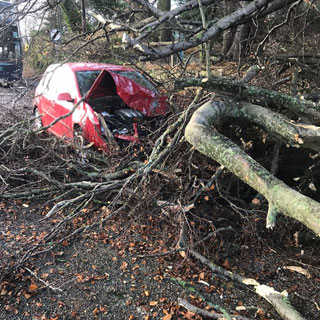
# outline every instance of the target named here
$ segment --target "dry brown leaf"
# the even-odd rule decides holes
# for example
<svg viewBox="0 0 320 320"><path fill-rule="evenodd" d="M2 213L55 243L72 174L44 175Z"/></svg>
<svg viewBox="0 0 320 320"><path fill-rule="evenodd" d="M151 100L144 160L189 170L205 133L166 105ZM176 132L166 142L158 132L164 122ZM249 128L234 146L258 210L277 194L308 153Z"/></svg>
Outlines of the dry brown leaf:
<svg viewBox="0 0 320 320"><path fill-rule="evenodd" d="M38 289L38 285L35 283L31 283L29 287L29 291L32 291L30 292L37 290Z"/></svg>
<svg viewBox="0 0 320 320"><path fill-rule="evenodd" d="M93 309L92 313L93 315L97 315L100 311L98 307L97 307Z"/></svg>
<svg viewBox="0 0 320 320"><path fill-rule="evenodd" d="M32 295L28 293L24 293L24 295L25 299L29 299Z"/></svg>
<svg viewBox="0 0 320 320"><path fill-rule="evenodd" d="M65 239L62 243L63 246L68 246L68 241L66 240Z"/></svg>
<svg viewBox="0 0 320 320"><path fill-rule="evenodd" d="M227 258L222 265L224 268L229 269L230 269L230 264Z"/></svg>
<svg viewBox="0 0 320 320"><path fill-rule="evenodd" d="M171 320L172 316L172 314L167 314L161 319L164 320Z"/></svg>
<svg viewBox="0 0 320 320"><path fill-rule="evenodd" d="M259 199L258 198L254 198L251 202L252 202L252 204L256 205L260 205L261 203Z"/></svg>
<svg viewBox="0 0 320 320"><path fill-rule="evenodd" d="M2 289L0 293L1 296L3 296L7 294L7 290L3 288Z"/></svg>
<svg viewBox="0 0 320 320"><path fill-rule="evenodd" d="M121 270L125 270L127 268L128 264L126 261L123 261L121 266L120 267Z"/></svg>

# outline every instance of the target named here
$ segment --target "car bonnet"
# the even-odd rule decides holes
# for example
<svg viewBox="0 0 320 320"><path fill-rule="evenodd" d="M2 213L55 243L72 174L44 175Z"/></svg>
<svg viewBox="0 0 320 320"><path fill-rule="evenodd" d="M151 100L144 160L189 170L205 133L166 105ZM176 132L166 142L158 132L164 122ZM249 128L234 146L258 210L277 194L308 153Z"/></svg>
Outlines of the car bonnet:
<svg viewBox="0 0 320 320"><path fill-rule="evenodd" d="M109 73L112 77L115 83L117 93L127 106L128 106L143 113L146 116L153 116L165 114L167 110L166 101L166 96L159 96L158 91L153 91L143 86L132 80L127 77L117 73L117 70L114 71L110 70L102 70L98 77L96 79L86 96L86 102L95 97L99 85L106 74ZM127 71L135 72L131 70Z"/></svg>

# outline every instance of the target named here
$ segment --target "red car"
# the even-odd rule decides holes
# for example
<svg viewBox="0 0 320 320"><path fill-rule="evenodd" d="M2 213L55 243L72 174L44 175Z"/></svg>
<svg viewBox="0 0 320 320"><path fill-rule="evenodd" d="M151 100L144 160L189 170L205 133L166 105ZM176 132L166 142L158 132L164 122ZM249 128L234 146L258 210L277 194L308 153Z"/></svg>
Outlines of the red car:
<svg viewBox="0 0 320 320"><path fill-rule="evenodd" d="M80 130L85 139L104 151L110 150L110 135L116 139L120 139L139 142L139 136L143 129L143 123L152 118L167 113L166 97L160 96L154 85L140 73L129 67L105 64L91 63L67 63L63 64L55 64L48 67L36 89L33 105L34 115L39 117L35 120L38 127L50 125L56 119L70 112L74 106L80 99L85 98L70 116L60 120L47 130L60 137L71 138Z"/></svg>

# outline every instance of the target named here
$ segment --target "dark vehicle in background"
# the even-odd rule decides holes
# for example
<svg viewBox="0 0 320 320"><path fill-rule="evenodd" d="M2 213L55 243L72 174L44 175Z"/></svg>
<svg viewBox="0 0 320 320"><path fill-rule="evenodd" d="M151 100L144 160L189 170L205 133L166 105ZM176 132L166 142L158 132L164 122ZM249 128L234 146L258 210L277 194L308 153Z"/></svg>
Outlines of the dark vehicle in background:
<svg viewBox="0 0 320 320"><path fill-rule="evenodd" d="M4 1L0 1L0 83L6 83L21 79L22 75L22 50L21 41L18 22L15 19L15 9L14 5L8 2Z"/></svg>

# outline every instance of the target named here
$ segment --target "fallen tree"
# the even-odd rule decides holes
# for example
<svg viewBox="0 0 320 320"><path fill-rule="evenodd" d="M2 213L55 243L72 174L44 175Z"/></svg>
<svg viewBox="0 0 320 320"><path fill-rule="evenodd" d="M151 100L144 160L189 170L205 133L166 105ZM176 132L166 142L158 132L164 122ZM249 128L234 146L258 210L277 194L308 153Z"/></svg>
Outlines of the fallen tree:
<svg viewBox="0 0 320 320"><path fill-rule="evenodd" d="M223 93L224 94L232 95L234 98L249 101L257 101L257 103L266 103L279 106L287 109L299 115L309 116L311 121L320 122L320 103L316 103L311 101L306 100L302 97L291 96L280 92L251 85L242 81L232 80L221 77L211 77L208 79L184 79L176 81L176 88L183 88L192 86Z"/></svg>
<svg viewBox="0 0 320 320"><path fill-rule="evenodd" d="M282 136L284 139L293 141L300 138L294 133L288 134L289 130L281 122L285 119L260 107L245 103L237 103L231 100L227 101L210 101L199 108L193 115L185 130L185 137L197 150L223 165L235 174L239 178L262 194L269 201L269 207L267 219L267 227L270 228L274 227L277 214L280 212L301 222L313 231L319 236L320 234L320 204L292 189L269 173L265 168L250 157L243 150L230 140L221 134L212 126L228 117L237 118L246 118L252 120L259 120L260 124L264 122L269 129L271 129L270 123L279 128L277 134ZM312 127L314 138L318 139L320 128ZM290 129L295 127L287 123ZM258 119L261 113L262 118ZM303 145L303 138L301 142Z"/></svg>

